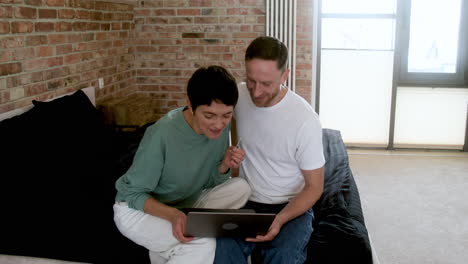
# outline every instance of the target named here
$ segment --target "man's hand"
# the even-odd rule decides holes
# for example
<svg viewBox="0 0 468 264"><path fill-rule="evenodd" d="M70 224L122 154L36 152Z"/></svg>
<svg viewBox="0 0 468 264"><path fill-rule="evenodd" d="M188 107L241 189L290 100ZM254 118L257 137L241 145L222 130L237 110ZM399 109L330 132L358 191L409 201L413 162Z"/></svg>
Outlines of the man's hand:
<svg viewBox="0 0 468 264"><path fill-rule="evenodd" d="M281 222L277 216L272 223L268 231L265 235L258 235L254 238L246 238L246 241L249 242L265 242L273 240L278 234L280 231L283 224Z"/></svg>
<svg viewBox="0 0 468 264"><path fill-rule="evenodd" d="M172 230L174 237L178 240L183 243L192 241L194 238L192 237L188 237L184 236L184 234L186 223L187 218L185 214L181 211L177 209L175 209L171 217L170 216L170 221L172 225Z"/></svg>
<svg viewBox="0 0 468 264"><path fill-rule="evenodd" d="M307 210L313 206L320 197L323 191L324 173L323 167L312 170L301 170L305 180L305 185L302 191L297 194L276 216L267 233L262 236L256 236L256 238L247 238L246 241L253 242L261 242L273 240L278 234L284 224L306 212Z"/></svg>

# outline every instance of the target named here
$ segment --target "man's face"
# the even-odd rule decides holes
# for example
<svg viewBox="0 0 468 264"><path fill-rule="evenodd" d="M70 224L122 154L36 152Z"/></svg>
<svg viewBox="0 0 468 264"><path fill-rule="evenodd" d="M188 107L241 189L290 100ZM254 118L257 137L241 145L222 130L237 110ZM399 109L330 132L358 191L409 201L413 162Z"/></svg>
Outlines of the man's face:
<svg viewBox="0 0 468 264"><path fill-rule="evenodd" d="M201 134L206 136L211 139L215 139L219 137L224 129L225 129L231 120L234 106L230 106L214 101L209 105L201 105L197 107L194 113L194 130Z"/></svg>
<svg viewBox="0 0 468 264"><path fill-rule="evenodd" d="M279 95L280 93L280 86L287 78L289 70L283 70L278 69L276 61L259 59L255 58L246 62L246 83L252 100L257 107L267 107L275 105L281 99Z"/></svg>

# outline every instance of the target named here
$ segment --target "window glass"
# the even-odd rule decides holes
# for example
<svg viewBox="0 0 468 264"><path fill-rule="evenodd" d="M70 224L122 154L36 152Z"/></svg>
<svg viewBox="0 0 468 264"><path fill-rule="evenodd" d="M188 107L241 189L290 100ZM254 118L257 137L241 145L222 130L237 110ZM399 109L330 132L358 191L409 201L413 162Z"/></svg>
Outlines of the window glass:
<svg viewBox="0 0 468 264"><path fill-rule="evenodd" d="M461 0L412 0L411 5L410 30L410 36L408 56L408 71L411 72L452 73L456 72L458 48L458 43L460 22Z"/></svg>
<svg viewBox="0 0 468 264"><path fill-rule="evenodd" d="M322 13L326 14L329 13L340 13L353 14L357 13L366 14L387 14L396 12L396 0L355 0L351 1L349 0L323 0L322 3Z"/></svg>
<svg viewBox="0 0 468 264"><path fill-rule="evenodd" d="M395 19L356 19L334 18L324 18L322 21L322 32L326 32L326 34L322 34L322 49L358 49L381 50L394 50L394 43Z"/></svg>
<svg viewBox="0 0 468 264"><path fill-rule="evenodd" d="M399 87L397 95L397 106L395 116L395 137L394 141L395 147L424 147L435 148L462 149L464 144L465 130L467 114L468 96L468 90L455 88L433 88L411 87Z"/></svg>
<svg viewBox="0 0 468 264"><path fill-rule="evenodd" d="M341 131L345 143L349 146L359 145L381 147L388 144L390 118L393 65L393 51L344 50L322 50L320 85L320 103L319 108L320 118L323 127L336 129Z"/></svg>

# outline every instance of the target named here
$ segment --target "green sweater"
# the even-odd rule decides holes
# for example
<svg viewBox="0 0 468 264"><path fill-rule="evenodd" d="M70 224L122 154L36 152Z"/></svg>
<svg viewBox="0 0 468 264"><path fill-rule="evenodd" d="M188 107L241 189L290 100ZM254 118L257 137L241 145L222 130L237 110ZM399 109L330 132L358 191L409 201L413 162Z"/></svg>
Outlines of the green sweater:
<svg viewBox="0 0 468 264"><path fill-rule="evenodd" d="M133 163L127 172L116 181L117 196L116 201L126 201L129 207L143 211L145 201L151 196L160 202L175 207L190 207L199 196L203 189L211 188L223 182L229 178L231 172L221 175L218 171L218 167L221 162L228 147L230 124L218 139L212 140L203 135L199 135L188 125L183 116L183 107L171 111L154 124L148 127L135 155Z"/></svg>

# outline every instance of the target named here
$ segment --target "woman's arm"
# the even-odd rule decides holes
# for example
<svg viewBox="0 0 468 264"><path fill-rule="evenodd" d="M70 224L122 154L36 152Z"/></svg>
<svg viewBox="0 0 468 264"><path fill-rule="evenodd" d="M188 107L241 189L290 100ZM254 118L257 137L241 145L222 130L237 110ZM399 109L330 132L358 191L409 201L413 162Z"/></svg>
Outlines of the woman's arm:
<svg viewBox="0 0 468 264"><path fill-rule="evenodd" d="M184 234L186 223L186 215L181 211L175 208L166 205L158 201L152 197L149 197L144 204L144 212L148 214L168 220L172 225L172 232L175 238L182 242L188 242L194 239L192 237L188 237L184 236Z"/></svg>
<svg viewBox="0 0 468 264"><path fill-rule="evenodd" d="M224 175L231 168L231 177L237 177L239 174L239 167L245 156L245 151L242 149L240 147L237 135L236 124L236 120L232 117L231 123L231 127L230 131L231 135L230 140L231 145L228 149L222 163L221 163L219 167L219 172Z"/></svg>

